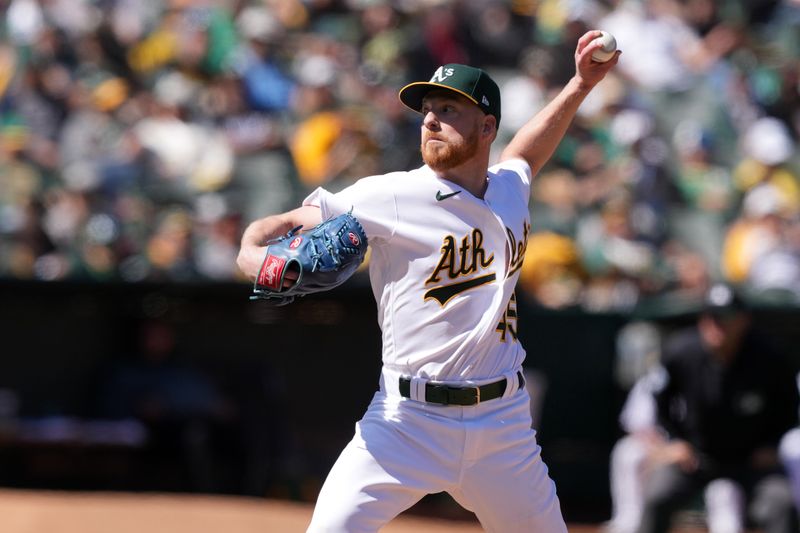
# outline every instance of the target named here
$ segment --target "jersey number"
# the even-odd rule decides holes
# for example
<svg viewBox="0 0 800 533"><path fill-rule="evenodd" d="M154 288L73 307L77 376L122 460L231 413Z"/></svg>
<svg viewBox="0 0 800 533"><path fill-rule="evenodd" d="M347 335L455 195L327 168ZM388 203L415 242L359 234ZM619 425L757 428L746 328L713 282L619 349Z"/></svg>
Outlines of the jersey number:
<svg viewBox="0 0 800 533"><path fill-rule="evenodd" d="M506 310L496 328L496 329L500 334L500 341L505 343L509 335L513 341L517 341L517 309L515 292L512 294Z"/></svg>

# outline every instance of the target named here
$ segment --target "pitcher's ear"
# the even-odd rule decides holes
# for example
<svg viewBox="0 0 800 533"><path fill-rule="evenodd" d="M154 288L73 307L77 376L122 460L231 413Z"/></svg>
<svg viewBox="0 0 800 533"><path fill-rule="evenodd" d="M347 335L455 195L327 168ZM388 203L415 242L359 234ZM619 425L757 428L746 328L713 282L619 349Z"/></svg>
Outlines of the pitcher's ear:
<svg viewBox="0 0 800 533"><path fill-rule="evenodd" d="M483 133L486 134L492 133L497 127L497 123L496 118L492 115L486 115L484 118Z"/></svg>

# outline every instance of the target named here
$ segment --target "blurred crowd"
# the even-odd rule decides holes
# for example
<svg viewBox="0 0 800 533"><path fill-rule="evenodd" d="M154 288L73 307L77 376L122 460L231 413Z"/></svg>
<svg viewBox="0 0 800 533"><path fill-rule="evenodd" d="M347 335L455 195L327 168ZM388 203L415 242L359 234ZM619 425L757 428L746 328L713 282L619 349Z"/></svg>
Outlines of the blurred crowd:
<svg viewBox="0 0 800 533"><path fill-rule="evenodd" d="M395 93L407 82L427 78L440 63L461 62L486 68L501 85L504 117L495 149L498 153L524 121L537 112L573 74L576 39L590 28L613 33L623 53L617 69L589 96L556 154L535 181L531 204L532 226L520 289L545 307L625 311L644 306L679 308L698 299L712 281L722 279L780 303L800 303L800 1L792 0L13 0L3 3L0 49L0 278L45 280L196 281L242 280L234 264L243 227L253 219L292 208L318 185L335 191L366 175L419 167L419 117L402 107Z"/></svg>

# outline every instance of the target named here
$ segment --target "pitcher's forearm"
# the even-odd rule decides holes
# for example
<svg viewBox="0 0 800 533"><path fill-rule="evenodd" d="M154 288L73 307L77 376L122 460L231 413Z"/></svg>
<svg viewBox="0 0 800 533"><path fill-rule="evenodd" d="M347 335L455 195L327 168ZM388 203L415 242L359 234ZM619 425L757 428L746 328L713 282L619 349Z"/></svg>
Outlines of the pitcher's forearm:
<svg viewBox="0 0 800 533"><path fill-rule="evenodd" d="M242 273L251 279L255 279L261 266L264 256L266 244L271 240L279 237L299 226L306 228L314 227L321 222L321 216L319 208L312 206L306 206L277 215L272 215L255 221L248 226L242 235L240 251L237 260L237 264Z"/></svg>
<svg viewBox="0 0 800 533"><path fill-rule="evenodd" d="M518 131L504 150L501 159L521 158L527 160L534 176L552 155L564 136L578 109L592 88L576 76L572 78L557 96Z"/></svg>
<svg viewBox="0 0 800 533"><path fill-rule="evenodd" d="M578 41L574 55L576 69L575 74L554 99L550 102L518 131L503 151L500 160L519 158L526 160L531 168L531 175L535 176L550 158L563 138L580 105L591 91L617 63L621 52L617 50L612 58L604 62L594 61L591 56L601 45L599 38L603 32L595 30L585 33Z"/></svg>

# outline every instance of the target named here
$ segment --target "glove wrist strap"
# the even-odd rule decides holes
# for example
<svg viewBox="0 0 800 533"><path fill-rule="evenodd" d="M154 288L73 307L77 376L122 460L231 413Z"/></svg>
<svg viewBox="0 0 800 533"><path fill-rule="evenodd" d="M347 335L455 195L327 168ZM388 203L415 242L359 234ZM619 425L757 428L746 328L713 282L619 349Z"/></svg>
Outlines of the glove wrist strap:
<svg viewBox="0 0 800 533"><path fill-rule="evenodd" d="M287 262L285 258L275 256L269 253L269 248L268 246L264 259L255 281L254 290L267 289L277 292L281 290Z"/></svg>

